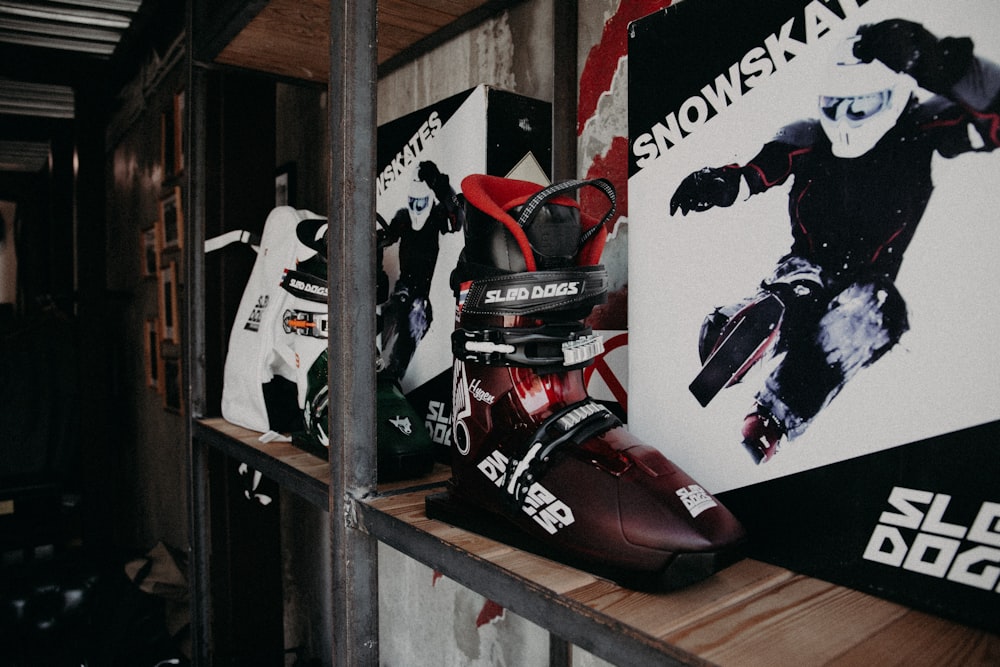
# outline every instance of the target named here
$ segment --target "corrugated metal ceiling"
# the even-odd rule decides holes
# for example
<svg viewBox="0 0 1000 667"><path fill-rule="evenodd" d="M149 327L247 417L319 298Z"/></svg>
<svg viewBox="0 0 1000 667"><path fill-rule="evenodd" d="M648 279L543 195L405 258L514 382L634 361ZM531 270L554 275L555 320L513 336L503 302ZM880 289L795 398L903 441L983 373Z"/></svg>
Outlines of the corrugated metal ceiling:
<svg viewBox="0 0 1000 667"><path fill-rule="evenodd" d="M128 28L133 17L141 4L141 0L45 0L23 1L0 0L0 42L107 57L111 55L122 35Z"/></svg>
<svg viewBox="0 0 1000 667"><path fill-rule="evenodd" d="M74 94L71 87L60 85L31 83L0 78L0 114L16 115L49 118L74 118Z"/></svg>
<svg viewBox="0 0 1000 667"><path fill-rule="evenodd" d="M39 61L35 54L52 54L53 56L108 61L142 4L142 0L0 0L0 44L10 45L16 52L22 48L31 53L29 57ZM0 77L0 115L52 119L72 119L75 114L74 92L70 86ZM49 143L45 141L25 141L5 136L0 142L0 171L36 171L44 167L48 159Z"/></svg>
<svg viewBox="0 0 1000 667"><path fill-rule="evenodd" d="M45 168L49 162L50 143L42 141L14 141L0 140L0 171L36 173Z"/></svg>

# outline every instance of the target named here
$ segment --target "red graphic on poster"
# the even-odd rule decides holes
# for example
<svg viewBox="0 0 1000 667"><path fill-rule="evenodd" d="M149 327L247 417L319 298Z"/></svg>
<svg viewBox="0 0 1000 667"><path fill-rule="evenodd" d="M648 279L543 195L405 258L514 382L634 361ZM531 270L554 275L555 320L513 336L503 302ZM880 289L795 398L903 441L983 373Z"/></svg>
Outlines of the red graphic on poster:
<svg viewBox="0 0 1000 667"><path fill-rule="evenodd" d="M585 382L588 386L592 377L596 372L607 386L612 395L627 413L627 391L618 378L606 358L608 354L617 348L627 346L628 342L628 334L624 333L611 337L605 344L605 352L596 359L592 365L584 369L584 376Z"/></svg>
<svg viewBox="0 0 1000 667"><path fill-rule="evenodd" d="M611 92L612 84L620 59L627 54L628 24L637 19L669 6L670 0L644 0L620 3L614 14L605 24L600 41L591 49L582 69L578 97L577 135L581 137L588 122L597 115L600 97ZM603 154L595 157L585 170L587 178L605 177L613 183L618 193L617 213L607 224L610 233L621 216L627 216L628 209L627 184L627 128L622 127L622 136L614 136ZM603 196L598 192L584 192L580 196L582 209L586 211L599 210L604 205Z"/></svg>
<svg viewBox="0 0 1000 667"><path fill-rule="evenodd" d="M627 54L627 27L630 22L671 5L670 0L642 0L621 3L613 16L605 23L600 42L592 48L582 69L578 99L578 118L577 135L582 134L585 124L596 112L600 96L610 90L612 80L620 59Z"/></svg>
<svg viewBox="0 0 1000 667"><path fill-rule="evenodd" d="M631 22L672 5L670 0L638 0L619 3L613 14L605 23L600 39L590 50L582 67L578 95L577 137L585 137L589 123L598 128L603 119L613 126L602 136L593 138L602 148L591 157L583 157L586 164L580 165L587 179L605 177L614 185L617 194L616 213L607 222L608 233L613 235L620 219L628 216L628 149L627 128L623 117L613 116L602 119L600 110L602 96L620 95L622 91L615 91L615 77L622 59L628 55L628 27ZM588 325L596 329L623 330L628 328L627 284L608 293L608 303L596 309L587 320ZM627 411L627 391L603 357L595 366L587 370L587 380L597 371L623 409ZM594 211L603 211L606 204L603 194L594 189L586 189L580 192L581 208L592 215ZM627 346L627 336L622 336L615 346ZM622 127L613 127L620 122Z"/></svg>

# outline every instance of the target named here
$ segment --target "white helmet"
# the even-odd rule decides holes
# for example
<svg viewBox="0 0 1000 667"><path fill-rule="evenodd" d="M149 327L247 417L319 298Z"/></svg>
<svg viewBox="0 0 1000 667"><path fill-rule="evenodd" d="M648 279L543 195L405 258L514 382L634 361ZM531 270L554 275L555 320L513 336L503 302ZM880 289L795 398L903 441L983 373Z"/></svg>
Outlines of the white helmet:
<svg viewBox="0 0 1000 667"><path fill-rule="evenodd" d="M868 152L896 123L907 104L915 88L915 82L910 76L895 72L876 59L866 64L853 55L853 45L858 37L852 37L843 44L844 50L830 68L823 82L818 101L821 125L831 142L833 155L844 158L856 158Z"/></svg>
<svg viewBox="0 0 1000 667"><path fill-rule="evenodd" d="M411 226L414 231L419 231L428 220L432 207L436 201L432 190L428 184L423 181L415 174L410 186L407 206L411 221Z"/></svg>

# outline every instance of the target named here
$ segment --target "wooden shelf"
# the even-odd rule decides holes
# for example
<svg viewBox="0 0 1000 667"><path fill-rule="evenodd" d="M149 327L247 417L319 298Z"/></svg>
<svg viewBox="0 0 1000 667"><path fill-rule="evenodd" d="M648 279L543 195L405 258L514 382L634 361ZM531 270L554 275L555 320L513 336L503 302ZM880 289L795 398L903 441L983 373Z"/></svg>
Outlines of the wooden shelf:
<svg viewBox="0 0 1000 667"><path fill-rule="evenodd" d="M951 665L996 664L1000 654L1000 638L872 596L748 558L701 583L673 593L651 594L628 590L606 580L426 517L424 506L425 490L375 498L362 504L362 525L376 538L587 651L616 664L823 665Z"/></svg>
<svg viewBox="0 0 1000 667"><path fill-rule="evenodd" d="M321 509L327 510L330 473L327 460L303 451L288 442L276 442L262 443L259 438L261 434L232 424L221 418L208 418L194 421L192 437L257 470L286 489L302 497Z"/></svg>
<svg viewBox="0 0 1000 667"><path fill-rule="evenodd" d="M308 453L288 442L275 441L266 443L260 441L261 433L235 425L219 417L195 420L193 438L239 461L246 463L277 483L283 488L305 499L323 511L328 511L330 471L327 459ZM450 468L437 463L429 474L421 478L384 483L377 486L379 495L386 495L419 488L438 488L450 477Z"/></svg>
<svg viewBox="0 0 1000 667"><path fill-rule="evenodd" d="M575 645L615 664L746 665L818 664L941 665L995 664L1000 654L1000 637L859 592L747 558L701 583L673 593L655 594L632 591L602 578L425 516L425 496L442 490L450 475L450 468L439 464L425 477L379 485L376 497L357 504L361 530ZM283 442L260 443L260 434L218 418L196 420L194 438L256 468L283 487L327 511L329 475L328 461Z"/></svg>
<svg viewBox="0 0 1000 667"><path fill-rule="evenodd" d="M234 36L214 54L210 47L207 56L216 62L327 85L329 71L330 29L328 0L271 0L262 6L256 16L240 15L245 24L230 27L229 32L235 31ZM499 2L495 0L378 0L378 36L377 57L380 68L386 68L412 58L406 54L425 51L516 2Z"/></svg>

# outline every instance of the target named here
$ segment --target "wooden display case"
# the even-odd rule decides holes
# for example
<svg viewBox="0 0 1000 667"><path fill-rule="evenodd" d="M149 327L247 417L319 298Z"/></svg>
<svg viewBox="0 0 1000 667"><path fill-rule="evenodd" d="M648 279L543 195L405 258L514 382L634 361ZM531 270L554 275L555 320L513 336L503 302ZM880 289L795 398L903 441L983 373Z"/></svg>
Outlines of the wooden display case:
<svg viewBox="0 0 1000 667"><path fill-rule="evenodd" d="M343 372L331 374L331 395L349 397L331 408L331 462L279 443L260 444L255 435L207 414L191 414L194 620L196 657L206 661L212 642L208 613L212 568L205 524L210 450L246 462L291 492L330 513L334 664L378 664L377 542L382 542L456 580L553 633L553 664L570 664L569 642L615 664L960 664L994 662L1000 654L1000 638L854 591L752 560L742 561L705 582L674 593L654 595L627 590L601 579L425 517L424 496L442 488L449 473L445 467L416 482L379 487L375 485L373 360L353 353L374 338L373 323L353 316L349 295L374 303L373 240L370 234L348 228L330 253L345 262L330 261L331 315L346 325L330 337L331 363ZM377 73L515 3L433 0L332 3L316 0L284 0L208 3L194 2L191 33L193 58L320 84L341 92L330 113L331 219L374 219L373 185L355 174L374 173L375 89ZM198 170L204 168L204 150L199 148L197 110L203 105L196 73L187 87L193 118L189 240L204 226ZM191 294L203 293L201 261L186 243ZM191 405L199 406L204 377L191 378ZM198 298L191 298L189 320L195 331L201 321ZM197 336L185 336L192 359L200 353Z"/></svg>

